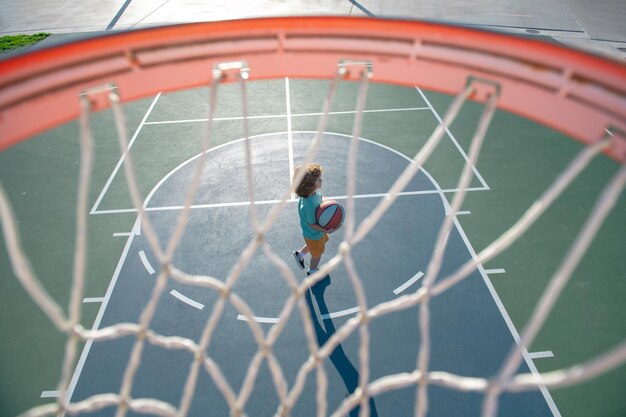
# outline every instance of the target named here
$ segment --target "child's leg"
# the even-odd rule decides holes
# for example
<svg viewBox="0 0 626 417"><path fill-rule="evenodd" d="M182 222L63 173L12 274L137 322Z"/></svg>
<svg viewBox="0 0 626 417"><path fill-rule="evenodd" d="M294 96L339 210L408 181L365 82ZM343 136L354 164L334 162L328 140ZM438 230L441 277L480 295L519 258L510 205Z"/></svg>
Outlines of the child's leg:
<svg viewBox="0 0 626 417"><path fill-rule="evenodd" d="M309 253L309 248L307 244L306 244L298 251L302 256L303 257Z"/></svg>
<svg viewBox="0 0 626 417"><path fill-rule="evenodd" d="M311 255L310 267L308 272L311 273L315 272L320 262L322 255L325 250L325 244L328 239L328 235L324 234L322 238L314 241L310 240L306 240L307 245L309 251Z"/></svg>
<svg viewBox="0 0 626 417"><path fill-rule="evenodd" d="M321 258L321 256L316 258L315 257L311 257L310 266L310 270L316 270L320 262Z"/></svg>

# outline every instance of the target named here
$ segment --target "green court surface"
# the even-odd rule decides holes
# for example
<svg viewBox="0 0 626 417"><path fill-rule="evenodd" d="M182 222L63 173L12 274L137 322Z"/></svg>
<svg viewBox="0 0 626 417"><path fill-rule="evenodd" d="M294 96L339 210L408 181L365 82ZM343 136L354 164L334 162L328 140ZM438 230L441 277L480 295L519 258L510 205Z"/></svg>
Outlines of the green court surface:
<svg viewBox="0 0 626 417"><path fill-rule="evenodd" d="M68 306L74 247L76 196L79 169L78 124L69 123L0 153L0 180L13 205L23 246L43 286L61 306ZM553 130L498 110L489 130L458 220L477 253L508 229L529 207L583 147ZM626 197L624 193L567 286L544 327L528 351L537 354L533 362L542 373L590 360L621 342L626 334L624 233L626 229ZM510 248L484 266L512 322L520 332L549 281L584 222L602 188L617 169L617 163L602 156L595 160L530 230ZM66 336L56 330L22 288L12 272L4 240L0 245L0 330L3 336L0 346L0 416L16 416L31 407L52 401L41 393L57 390ZM141 194L145 197L173 169L200 152L200 142L207 127L208 88L160 95L125 105L126 124L132 143L130 151ZM130 233L137 216L130 199L124 171L125 158L121 158L111 112L92 115L95 156L90 192L88 271L84 297L103 298L122 252L127 238L116 234ZM438 124L452 98L445 95L387 85L370 85L361 137L379 143L412 158ZM282 132L316 131L328 82L286 79L248 83L250 136ZM625 416L626 366L622 366L596 379L571 387L549 390L561 416ZM482 108L480 104L469 102L424 167L451 202ZM211 143L212 147L243 138L242 103L238 85L221 86ZM326 132L351 135L358 86L352 83L341 83ZM82 326L91 328L101 303L97 302L83 303Z"/></svg>

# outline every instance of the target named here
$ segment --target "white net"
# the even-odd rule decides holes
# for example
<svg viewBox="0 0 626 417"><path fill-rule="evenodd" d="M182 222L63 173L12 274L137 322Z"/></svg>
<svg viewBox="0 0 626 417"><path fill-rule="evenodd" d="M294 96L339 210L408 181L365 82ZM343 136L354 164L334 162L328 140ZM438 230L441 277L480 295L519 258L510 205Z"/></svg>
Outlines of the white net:
<svg viewBox="0 0 626 417"><path fill-rule="evenodd" d="M304 391L307 377L315 372L317 416L344 416L358 406L362 417L370 415L370 399L387 392L412 387L416 389L415 416L422 417L429 414L429 387L434 385L455 390L486 393L481 415L488 417L497 415L500 394L577 384L612 369L626 361L626 341L600 356L572 367L539 375L535 373L516 374L528 346L532 343L603 222L619 197L626 182L626 167L622 166L606 186L559 267L497 375L488 379L430 370L431 346L430 301L461 282L480 266L504 251L535 223L592 160L610 144L610 135L581 151L518 221L486 248L451 274L434 281L440 272L449 237L471 181L483 140L498 103L497 92L488 98L478 124L450 209L441 226L420 288L415 292L375 305L369 304L352 252L368 235L434 151L475 87L472 83L458 93L440 124L372 211L359 225L355 223L355 202L357 154L371 67L356 62L360 77L352 138L348 155L346 221L339 251L307 279L300 281L265 237L287 206L293 190L285 189L280 200L262 221L257 211L253 185L255 176L249 133L245 69L240 66L227 66L218 71L210 89L208 126L186 200L168 241L162 242L145 211L144 199L139 191L119 96L115 86L106 90L114 114L129 190L145 236L159 264L158 273L151 295L137 323L124 323L88 331L80 325L86 262L85 243L87 238L88 192L93 154L89 112L91 95L103 93L87 93L81 97L81 167L77 209L73 285L67 314L46 291L33 270L21 244L15 218L5 192L0 187L0 211L5 240L15 274L55 327L68 336L58 389L61 393L58 401L27 411L24 416L77 414L115 407L117 417L124 417L129 410L157 415L182 417L188 415L201 373L206 373L221 393L233 416L256 415L247 405L263 363L269 367L278 402L276 416L289 416ZM173 261L190 214L211 144L213 122L222 76L233 68L237 71L243 105L247 193L253 236L226 278L192 275L178 268ZM371 379L370 323L381 317L411 308L419 304L419 329L421 342L414 371L387 375L377 379ZM130 336L135 338L119 391L99 394L75 403L70 402L72 375L80 341L98 342ZM161 335L150 329L157 308L169 280L210 289L218 295L199 340ZM147 343L166 349L185 350L193 357L179 403L171 404L155 398L133 398L131 394ZM323 345L319 346L305 297L309 289L340 266L345 267L358 304L358 313L343 324ZM281 308L278 321L266 332L254 319L255 311L232 289L259 249L280 274L293 293ZM239 390L229 383L220 365L206 353L228 303L244 316L258 347ZM327 398L328 376L323 365L337 346L358 332L359 337L358 364L358 387L335 409L330 410ZM296 308L300 314L309 352L290 387L273 347ZM315 138L305 157L305 162L315 161L342 73L341 66L328 90ZM293 179L297 184L304 173Z"/></svg>

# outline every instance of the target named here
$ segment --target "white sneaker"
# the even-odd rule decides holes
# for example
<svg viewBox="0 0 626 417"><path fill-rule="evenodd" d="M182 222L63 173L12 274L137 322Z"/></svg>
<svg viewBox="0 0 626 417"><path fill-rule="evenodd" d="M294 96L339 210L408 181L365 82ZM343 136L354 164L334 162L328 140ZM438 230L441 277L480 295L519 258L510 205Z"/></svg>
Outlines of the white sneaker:
<svg viewBox="0 0 626 417"><path fill-rule="evenodd" d="M304 270L305 268L304 262L303 258L300 258L300 252L298 251L293 251L292 253L296 261L301 269Z"/></svg>

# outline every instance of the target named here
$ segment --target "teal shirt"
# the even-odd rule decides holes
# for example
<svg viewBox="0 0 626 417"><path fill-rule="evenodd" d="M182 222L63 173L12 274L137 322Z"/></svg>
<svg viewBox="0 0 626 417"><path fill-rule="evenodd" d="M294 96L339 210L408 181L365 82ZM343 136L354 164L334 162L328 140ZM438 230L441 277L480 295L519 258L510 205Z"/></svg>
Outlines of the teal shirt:
<svg viewBox="0 0 626 417"><path fill-rule="evenodd" d="M317 190L314 194L308 197L300 197L298 205L298 210L302 232L304 237L311 240L318 240L322 238L324 234L321 232L310 227L309 224L313 224L317 223L316 218L316 211L322 202L322 196Z"/></svg>

